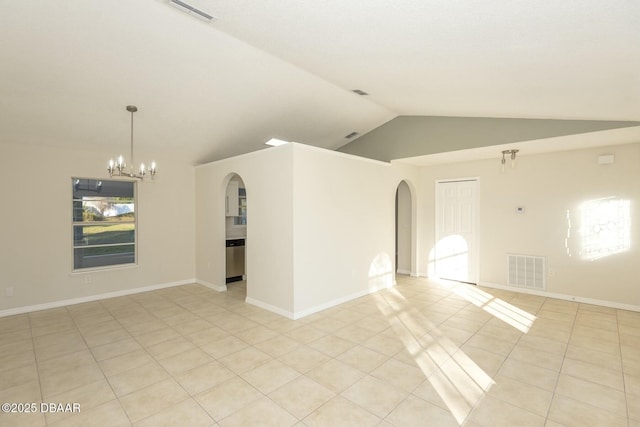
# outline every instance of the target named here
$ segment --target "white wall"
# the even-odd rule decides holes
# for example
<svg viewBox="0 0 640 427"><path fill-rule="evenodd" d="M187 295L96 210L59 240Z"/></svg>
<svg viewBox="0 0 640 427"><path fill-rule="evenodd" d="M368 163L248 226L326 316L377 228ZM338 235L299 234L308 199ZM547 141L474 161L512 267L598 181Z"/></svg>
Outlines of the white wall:
<svg viewBox="0 0 640 427"><path fill-rule="evenodd" d="M394 222L394 201L397 185L403 178L417 180L417 169L407 166L388 164L298 144L288 144L196 167L196 209L197 275L199 282L218 289L224 289L224 191L231 174L236 173L244 180L247 193L247 301L290 317L300 317L393 284Z"/></svg>
<svg viewBox="0 0 640 427"><path fill-rule="evenodd" d="M72 273L72 204L71 177L107 178L106 165L109 153L65 149L50 147L0 143L0 186L2 197L0 212L3 225L0 232L0 314L10 314L45 304L56 304L73 299L94 297L103 294L132 291L138 288L192 282L195 276L194 209L194 168L186 162L181 162L174 156L152 153L159 165L159 173L155 181L138 183L138 265L134 267L94 271L87 273ZM7 297L5 289L13 286L14 296Z"/></svg>
<svg viewBox="0 0 640 427"><path fill-rule="evenodd" d="M507 284L506 253L512 253L545 256L551 275L546 276L548 293L640 307L640 294L638 287L640 248L640 213L638 209L640 205L640 144L630 144L599 149L588 149L527 156L519 152L517 167L500 174L499 155L494 159L421 168L421 235L423 260L421 274L428 275L428 255L434 244L435 182L439 178L480 177L480 282L501 285ZM630 204L630 228L618 227L621 234L628 233L631 248L622 252L591 260L585 258L584 238L588 231L583 229L585 202L605 198L628 200ZM615 154L615 165L597 165L597 156L605 153ZM525 206L526 214L519 215L514 212L517 206ZM607 226L616 227L616 221L611 221Z"/></svg>
<svg viewBox="0 0 640 427"><path fill-rule="evenodd" d="M247 198L246 257L247 301L291 317L293 312L293 272L292 201L293 155L291 146L282 146L263 150L199 166L196 171L196 269L199 282L220 290L225 288L225 229L224 198L227 184L233 173L237 173L245 183Z"/></svg>
<svg viewBox="0 0 640 427"><path fill-rule="evenodd" d="M416 170L408 166L390 164L301 145L294 145L294 257L295 309L297 315L302 316L364 294L389 286L394 283L395 262L394 258L395 244L395 194L399 182L405 178L413 180Z"/></svg>

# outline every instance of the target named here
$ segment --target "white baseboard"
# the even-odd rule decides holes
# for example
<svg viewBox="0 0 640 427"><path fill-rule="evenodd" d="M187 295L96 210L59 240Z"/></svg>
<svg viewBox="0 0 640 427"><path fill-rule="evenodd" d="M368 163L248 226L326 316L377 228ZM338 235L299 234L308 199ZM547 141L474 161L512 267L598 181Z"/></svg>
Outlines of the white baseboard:
<svg viewBox="0 0 640 427"><path fill-rule="evenodd" d="M520 293L533 295L581 303L625 310L640 312L640 306L620 303L612 301L602 300L564 294L553 293L545 291L535 290L485 282L479 282L478 285L484 287L499 289Z"/></svg>
<svg viewBox="0 0 640 427"><path fill-rule="evenodd" d="M245 302L282 316L290 319L295 320L294 313L284 310L280 308L246 296Z"/></svg>
<svg viewBox="0 0 640 427"><path fill-rule="evenodd" d="M411 271L410 270L398 269L397 268L396 273L409 276L411 275Z"/></svg>
<svg viewBox="0 0 640 427"><path fill-rule="evenodd" d="M61 307L112 298L140 293L189 284L196 283L196 279L188 279L179 281L124 290L105 293L70 299L55 301L47 303L25 306L2 310L0 310L0 317L3 317Z"/></svg>
<svg viewBox="0 0 640 427"><path fill-rule="evenodd" d="M365 290L341 297L313 307L303 310L295 312L293 319L296 320L310 315L333 307L364 296L377 292L381 290L390 288L395 286L395 280L391 285L387 286L383 286L378 288L374 288Z"/></svg>
<svg viewBox="0 0 640 427"><path fill-rule="evenodd" d="M196 283L219 292L227 292L227 287L225 283L225 285L221 285L210 283L200 279L196 279L195 282Z"/></svg>

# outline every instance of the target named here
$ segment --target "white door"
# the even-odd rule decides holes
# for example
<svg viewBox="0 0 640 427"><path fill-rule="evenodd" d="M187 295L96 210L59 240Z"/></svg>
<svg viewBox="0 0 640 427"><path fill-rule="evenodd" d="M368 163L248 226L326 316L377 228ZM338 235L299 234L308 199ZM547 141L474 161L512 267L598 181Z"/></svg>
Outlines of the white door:
<svg viewBox="0 0 640 427"><path fill-rule="evenodd" d="M477 283L478 277L477 267L478 263L477 238L477 192L478 184L477 180L463 180L459 181L441 182L436 183L436 244L434 249L436 277L464 282Z"/></svg>

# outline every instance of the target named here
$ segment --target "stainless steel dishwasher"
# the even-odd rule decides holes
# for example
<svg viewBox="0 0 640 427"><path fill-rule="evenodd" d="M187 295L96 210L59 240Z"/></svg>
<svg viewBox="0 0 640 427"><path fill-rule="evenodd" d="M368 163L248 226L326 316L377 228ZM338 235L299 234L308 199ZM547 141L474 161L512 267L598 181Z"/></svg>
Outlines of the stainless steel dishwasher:
<svg viewBox="0 0 640 427"><path fill-rule="evenodd" d="M242 280L245 273L245 239L226 239L226 283Z"/></svg>

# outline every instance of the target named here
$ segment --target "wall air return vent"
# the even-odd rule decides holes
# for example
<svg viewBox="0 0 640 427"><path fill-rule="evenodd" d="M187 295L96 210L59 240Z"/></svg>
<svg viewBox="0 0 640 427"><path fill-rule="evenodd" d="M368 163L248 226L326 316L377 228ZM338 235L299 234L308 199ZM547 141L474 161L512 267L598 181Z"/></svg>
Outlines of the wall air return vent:
<svg viewBox="0 0 640 427"><path fill-rule="evenodd" d="M199 9L180 0L169 0L169 4L184 12L201 20L208 22L212 22L216 20L215 17Z"/></svg>
<svg viewBox="0 0 640 427"><path fill-rule="evenodd" d="M537 290L546 290L545 277L545 258L538 256L507 254L508 262L508 285Z"/></svg>

